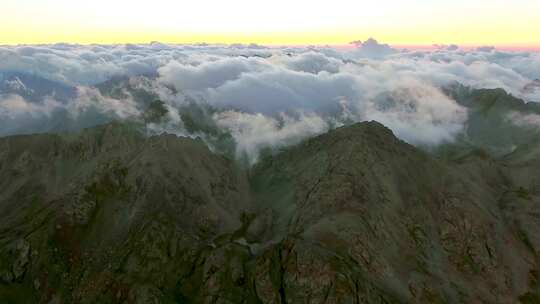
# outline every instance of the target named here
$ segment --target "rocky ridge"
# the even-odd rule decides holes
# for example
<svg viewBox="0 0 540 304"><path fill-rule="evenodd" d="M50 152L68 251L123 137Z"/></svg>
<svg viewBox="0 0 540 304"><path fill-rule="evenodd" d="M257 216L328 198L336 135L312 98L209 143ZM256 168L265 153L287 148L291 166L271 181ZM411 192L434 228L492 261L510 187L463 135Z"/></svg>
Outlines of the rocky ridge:
<svg viewBox="0 0 540 304"><path fill-rule="evenodd" d="M534 144L501 158L476 150L451 160L435 157L397 139L390 130L376 122L366 122L336 129L261 160L256 166L247 169L226 157L212 153L202 141L168 135L147 137L125 124L114 123L85 130L76 134L50 134L15 136L0 139L0 288L0 303L483 303L536 303L540 284L538 272L540 184L534 173L540 156Z"/></svg>

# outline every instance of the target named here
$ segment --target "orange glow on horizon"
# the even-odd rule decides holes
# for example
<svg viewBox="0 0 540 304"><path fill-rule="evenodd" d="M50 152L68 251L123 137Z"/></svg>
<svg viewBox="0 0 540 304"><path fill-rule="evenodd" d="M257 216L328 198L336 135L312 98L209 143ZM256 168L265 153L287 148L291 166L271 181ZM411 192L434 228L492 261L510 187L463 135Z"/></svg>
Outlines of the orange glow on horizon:
<svg viewBox="0 0 540 304"><path fill-rule="evenodd" d="M150 3L143 0L97 0L91 1L69 0L2 0L0 4L0 44L48 44L61 42L85 44L97 43L103 44L144 43L155 41L166 43L255 43L263 45L331 45L345 46L352 40L365 40L372 36L380 42L396 46L430 47L434 44L454 44L470 47L487 45L508 49L540 49L540 0L513 0L511 4L506 0L442 0L438 1L412 0L408 1L380 0L376 3L363 1L335 0L331 2L312 0L276 0L263 8L246 0L215 1L211 0L184 1L154 0Z"/></svg>

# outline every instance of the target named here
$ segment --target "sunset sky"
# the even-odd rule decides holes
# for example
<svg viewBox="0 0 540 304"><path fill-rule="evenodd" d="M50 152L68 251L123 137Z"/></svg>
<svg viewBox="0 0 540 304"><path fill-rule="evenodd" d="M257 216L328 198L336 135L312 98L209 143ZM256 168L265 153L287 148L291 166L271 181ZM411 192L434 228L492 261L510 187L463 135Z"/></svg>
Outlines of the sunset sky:
<svg viewBox="0 0 540 304"><path fill-rule="evenodd" d="M66 42L77 43L143 43L154 41L173 43L192 43L197 42L220 43L256 43L268 45L305 44L346 44L353 40L364 40L372 36L383 42L398 45L429 45L437 43L452 43L464 45L485 45L525 47L540 47L540 0L437 0L416 0L402 1L394 0L358 1L334 0L330 1L286 0L260 1L235 0L221 1L202 0L192 1L154 0L97 0L89 1L67 0L1 0L0 7L0 44L24 44Z"/></svg>

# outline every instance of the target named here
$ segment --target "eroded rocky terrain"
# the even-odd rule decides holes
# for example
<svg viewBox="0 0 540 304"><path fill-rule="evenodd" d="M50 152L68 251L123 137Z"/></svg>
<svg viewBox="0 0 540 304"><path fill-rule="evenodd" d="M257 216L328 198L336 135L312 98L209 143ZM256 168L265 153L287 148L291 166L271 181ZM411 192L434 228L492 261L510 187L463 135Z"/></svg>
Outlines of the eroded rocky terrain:
<svg viewBox="0 0 540 304"><path fill-rule="evenodd" d="M537 175L540 157L538 146L531 143L502 158L477 150L453 159L435 157L397 139L389 129L376 122L366 122L339 128L267 157L251 168L245 168L229 158L211 152L202 141L167 135L146 137L126 124L114 123L85 130L79 133L12 136L0 140L0 303L517 303L536 303L539 299L538 251L540 247L540 180Z"/></svg>

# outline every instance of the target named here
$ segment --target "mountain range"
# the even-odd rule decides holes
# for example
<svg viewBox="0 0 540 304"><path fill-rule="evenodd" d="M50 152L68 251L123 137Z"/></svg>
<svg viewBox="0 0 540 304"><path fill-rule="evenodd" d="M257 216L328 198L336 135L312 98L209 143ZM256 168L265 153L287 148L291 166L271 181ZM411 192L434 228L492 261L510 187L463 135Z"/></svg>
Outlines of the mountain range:
<svg viewBox="0 0 540 304"><path fill-rule="evenodd" d="M254 166L247 168L224 156L212 153L202 141L165 134L147 137L130 124L112 123L74 133L23 135L0 139L0 212L4 215L0 227L0 300L4 303L404 303L535 303L538 299L538 271L540 180L533 178L540 164L538 145L527 146L501 158L475 151L452 160L434 156L397 139L389 129L376 122L364 122L336 129L264 158Z"/></svg>
<svg viewBox="0 0 540 304"><path fill-rule="evenodd" d="M134 120L91 119L81 125L62 112L23 134L0 137L0 303L540 303L539 246L540 242L540 105L523 101L500 89L474 89L456 84L444 88L444 93L467 110L468 121L456 140L436 146L413 146L397 138L391 130L375 121L346 124L287 147L263 151L254 165L236 157L234 138L210 119L214 110L190 102L179 114L188 137L162 132L148 132L148 125L165 122L168 109L158 96L130 82L129 78L116 78L95 86L101 95L122 99L127 92L141 109L141 116ZM0 79L0 93L20 95L37 104L44 95L68 101L77 89L53 82L45 84L35 76L4 73Z"/></svg>

